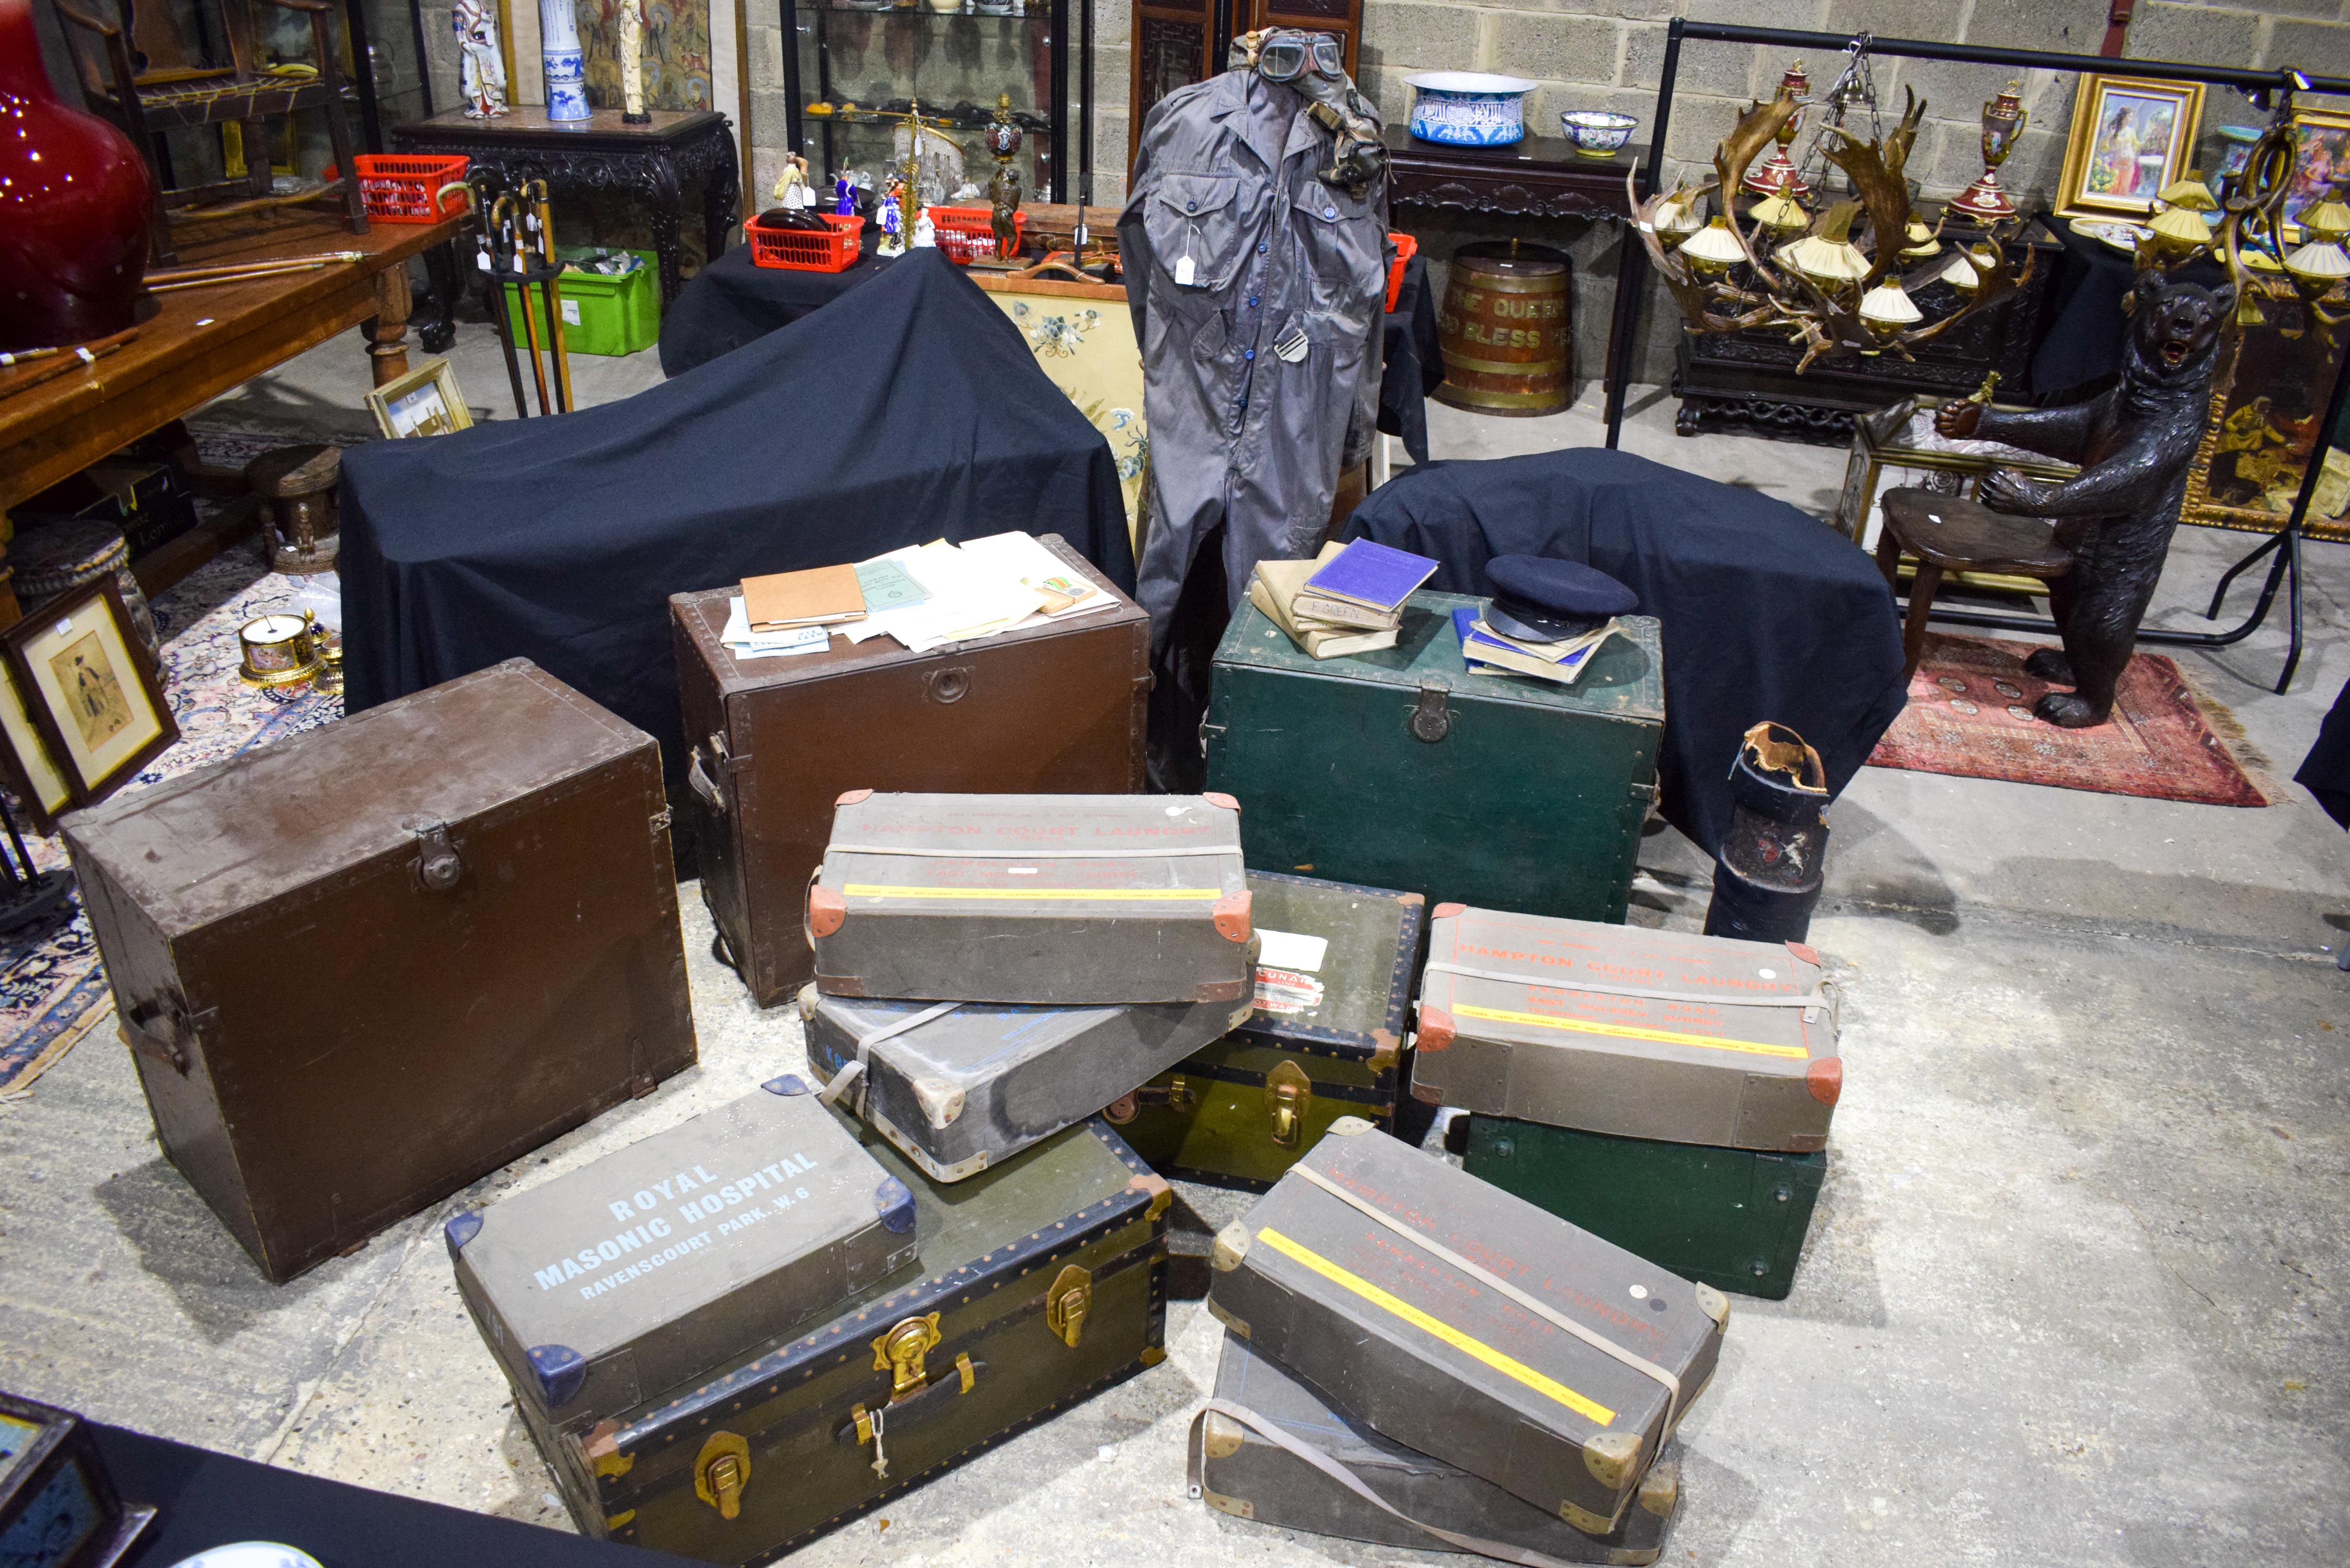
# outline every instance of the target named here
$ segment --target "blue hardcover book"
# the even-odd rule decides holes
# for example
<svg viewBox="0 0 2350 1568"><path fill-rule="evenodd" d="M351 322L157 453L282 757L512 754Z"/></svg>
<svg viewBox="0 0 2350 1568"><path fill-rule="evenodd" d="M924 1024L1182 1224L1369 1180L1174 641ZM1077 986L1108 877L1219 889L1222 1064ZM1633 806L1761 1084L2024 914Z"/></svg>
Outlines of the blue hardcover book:
<svg viewBox="0 0 2350 1568"><path fill-rule="evenodd" d="M1479 611L1463 606L1451 613L1466 669L1538 676L1572 685L1593 653L1605 643L1604 638L1577 648L1563 658L1548 661L1480 630Z"/></svg>
<svg viewBox="0 0 2350 1568"><path fill-rule="evenodd" d="M1406 598L1433 575L1440 564L1433 559L1396 549L1367 539L1353 540L1307 580L1304 594L1365 606L1390 618L1398 612Z"/></svg>

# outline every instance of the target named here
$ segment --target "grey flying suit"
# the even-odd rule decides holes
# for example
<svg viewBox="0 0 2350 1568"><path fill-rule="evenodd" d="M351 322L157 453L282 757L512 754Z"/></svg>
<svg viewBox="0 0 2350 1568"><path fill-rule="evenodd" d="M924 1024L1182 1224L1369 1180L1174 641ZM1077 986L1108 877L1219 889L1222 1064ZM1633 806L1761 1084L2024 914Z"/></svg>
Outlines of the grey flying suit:
<svg viewBox="0 0 2350 1568"><path fill-rule="evenodd" d="M1137 600L1152 617L1154 651L1165 647L1176 602L1201 541L1222 521L1227 610L1239 603L1257 559L1310 556L1329 515L1339 472L1366 457L1375 432L1385 294L1387 198L1384 177L1360 201L1316 178L1332 159L1332 138L1305 116L1305 98L1243 67L1168 95L1147 119L1118 233L1129 300L1143 352L1152 488L1150 529L1139 566ZM1376 110L1355 94L1356 108L1376 120Z"/></svg>

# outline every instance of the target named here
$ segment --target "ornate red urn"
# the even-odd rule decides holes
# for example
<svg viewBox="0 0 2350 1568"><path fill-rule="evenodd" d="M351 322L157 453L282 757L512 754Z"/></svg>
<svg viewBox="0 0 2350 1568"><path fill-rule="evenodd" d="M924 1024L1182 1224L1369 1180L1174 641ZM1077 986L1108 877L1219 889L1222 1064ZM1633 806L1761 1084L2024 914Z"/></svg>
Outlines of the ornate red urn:
<svg viewBox="0 0 2350 1568"><path fill-rule="evenodd" d="M120 130L91 114L57 103L44 67L29 0L0 0L0 351L83 342L130 327L145 265L154 192L149 171L135 146Z"/></svg>

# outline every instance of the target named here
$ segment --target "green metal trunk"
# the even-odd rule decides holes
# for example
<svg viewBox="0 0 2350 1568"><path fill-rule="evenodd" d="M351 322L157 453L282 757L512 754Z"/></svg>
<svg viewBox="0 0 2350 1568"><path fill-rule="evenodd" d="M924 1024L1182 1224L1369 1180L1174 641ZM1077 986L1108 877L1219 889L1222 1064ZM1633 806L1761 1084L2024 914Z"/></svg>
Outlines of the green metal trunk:
<svg viewBox="0 0 2350 1568"><path fill-rule="evenodd" d="M1253 870L1247 874L1256 929L1268 943L1283 932L1326 940L1327 947L1316 969L1305 972L1260 960L1255 1010L1246 1023L1108 1107L1104 1114L1139 1155L1163 1174L1259 1192L1268 1188L1342 1116L1354 1116L1392 1131L1407 1052L1402 1033L1424 929L1424 903L1420 895Z"/></svg>
<svg viewBox="0 0 2350 1568"><path fill-rule="evenodd" d="M1728 1148L1609 1136L1476 1114L1471 1117L1464 1168L1472 1174L1679 1275L1727 1291L1775 1300L1788 1296L1825 1169L1826 1156Z"/></svg>
<svg viewBox="0 0 2350 1568"><path fill-rule="evenodd" d="M1617 922L1624 919L1641 826L1654 800L1664 710L1659 622L1629 616L1572 689L1526 678L1466 672L1450 612L1486 600L1426 591L1410 596L1394 649L1316 661L1247 603L1230 623L1216 657L1211 703L1204 727L1209 787L1242 802L1243 853L1252 868L1299 872L1492 909Z"/></svg>

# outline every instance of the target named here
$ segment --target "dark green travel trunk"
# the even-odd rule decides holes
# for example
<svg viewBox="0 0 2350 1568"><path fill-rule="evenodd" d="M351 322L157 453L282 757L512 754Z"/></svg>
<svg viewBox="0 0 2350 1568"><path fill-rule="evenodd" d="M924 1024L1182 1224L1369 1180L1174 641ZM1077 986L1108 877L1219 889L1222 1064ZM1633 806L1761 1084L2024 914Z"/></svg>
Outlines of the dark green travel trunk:
<svg viewBox="0 0 2350 1568"><path fill-rule="evenodd" d="M1217 654L1205 737L1209 788L1241 801L1244 857L1250 867L1421 893L1428 900L1620 923L1624 919L1641 826L1654 800L1664 711L1659 622L1627 616L1575 687L1465 670L1450 611L1488 601L1423 591L1410 596L1394 649L1317 661L1245 602L1229 625Z"/></svg>
<svg viewBox="0 0 2350 1568"><path fill-rule="evenodd" d="M832 1319L662 1405L579 1433L551 1435L523 1411L583 1533L730 1566L764 1563L1163 1357L1167 1188L1104 1123L1095 1118L1050 1137L951 1187L931 1182L878 1138L866 1149L914 1194L920 1271L911 1282L869 1291ZM888 1474L875 1472L877 1446Z"/></svg>
<svg viewBox="0 0 2350 1568"><path fill-rule="evenodd" d="M1105 1115L1142 1158L1164 1174L1258 1192L1266 1189L1342 1116L1357 1116L1392 1131L1407 1055L1402 1033L1426 924L1421 895L1254 870L1247 874L1256 930L1324 938L1329 945L1316 971L1294 971L1260 958L1255 1008L1248 1022L1107 1108Z"/></svg>
<svg viewBox="0 0 2350 1568"><path fill-rule="evenodd" d="M1683 1277L1727 1291L1774 1300L1788 1296L1825 1169L1826 1156L1736 1149L1616 1137L1477 1114L1471 1118L1464 1168L1471 1174Z"/></svg>

